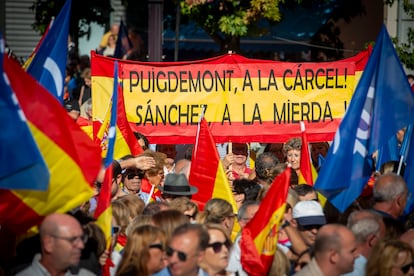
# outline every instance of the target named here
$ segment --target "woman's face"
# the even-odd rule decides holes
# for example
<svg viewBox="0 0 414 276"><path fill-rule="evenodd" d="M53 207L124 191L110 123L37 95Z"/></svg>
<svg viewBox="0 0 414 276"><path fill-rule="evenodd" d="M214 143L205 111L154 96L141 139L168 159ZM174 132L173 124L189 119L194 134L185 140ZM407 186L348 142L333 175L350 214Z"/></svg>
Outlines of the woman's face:
<svg viewBox="0 0 414 276"><path fill-rule="evenodd" d="M209 242L209 246L207 248L205 252L204 263L213 271L217 271L217 272L221 271L227 267L229 260L229 248L227 248L225 244L226 242L226 238L224 234L219 230L213 229L208 230L210 238Z"/></svg>
<svg viewBox="0 0 414 276"><path fill-rule="evenodd" d="M292 149L287 152L287 157L286 155L287 161L290 165L291 164L292 169L297 170L299 169L300 165L300 157L301 153L300 150Z"/></svg>
<svg viewBox="0 0 414 276"><path fill-rule="evenodd" d="M150 275L151 275L161 270L167 265L166 260L165 252L164 250L165 246L161 241L160 239L156 239L153 243L150 244L149 253L149 258L147 266L149 274ZM160 248L162 245L162 249Z"/></svg>
<svg viewBox="0 0 414 276"><path fill-rule="evenodd" d="M150 183L154 186L164 185L163 184L164 176L164 172L161 168L161 170L159 170L157 174L153 175L150 176L147 172L146 175Z"/></svg>
<svg viewBox="0 0 414 276"><path fill-rule="evenodd" d="M402 251L398 253L395 263L391 270L391 275L396 276L409 275L413 276L414 274L414 265L412 255L405 251Z"/></svg>

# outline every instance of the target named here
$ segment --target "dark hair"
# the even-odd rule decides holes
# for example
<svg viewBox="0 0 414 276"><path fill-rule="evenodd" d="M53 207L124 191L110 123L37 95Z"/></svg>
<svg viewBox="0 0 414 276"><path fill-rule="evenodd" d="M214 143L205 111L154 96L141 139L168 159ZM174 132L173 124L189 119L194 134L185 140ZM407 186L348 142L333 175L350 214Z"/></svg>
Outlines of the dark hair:
<svg viewBox="0 0 414 276"><path fill-rule="evenodd" d="M313 186L306 184L302 184L300 185L296 185L294 188L295 191L297 192L298 196L304 196L310 193L316 192L315 188Z"/></svg>
<svg viewBox="0 0 414 276"><path fill-rule="evenodd" d="M122 169L119 162L115 160L114 160L112 164L113 179L114 178L115 178L120 174L122 174Z"/></svg>
<svg viewBox="0 0 414 276"><path fill-rule="evenodd" d="M255 167L256 177L261 180L268 180L268 179L273 177L272 173L273 169L276 165L280 163L276 156L273 153L269 152L264 152L258 156L255 163Z"/></svg>
<svg viewBox="0 0 414 276"><path fill-rule="evenodd" d="M149 141L146 136L142 134L139 132L134 132L134 134L137 140L138 140L142 139L144 142L146 148L143 148L143 150L145 150L149 148Z"/></svg>
<svg viewBox="0 0 414 276"><path fill-rule="evenodd" d="M244 179L235 179L233 182L233 192L237 193L238 194L245 194L245 200L254 200L256 199L261 187L255 181L242 178Z"/></svg>

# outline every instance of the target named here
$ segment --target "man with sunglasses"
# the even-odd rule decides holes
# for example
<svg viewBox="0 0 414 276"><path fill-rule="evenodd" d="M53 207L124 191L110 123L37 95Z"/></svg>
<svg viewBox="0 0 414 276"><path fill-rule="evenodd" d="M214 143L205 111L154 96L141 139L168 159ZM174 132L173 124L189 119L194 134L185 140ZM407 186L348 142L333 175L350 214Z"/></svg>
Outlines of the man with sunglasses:
<svg viewBox="0 0 414 276"><path fill-rule="evenodd" d="M316 236L318 232L319 228L326 224L326 219L322 207L319 202L312 200L306 200L304 201L299 201L294 207L292 213L292 219L289 223L294 227L296 227L305 244L309 247L313 246Z"/></svg>
<svg viewBox="0 0 414 276"><path fill-rule="evenodd" d="M127 168L122 175L122 184L123 182L122 192L124 195L129 194L133 194L138 196L141 188L141 181L144 176L144 172L141 170L133 168Z"/></svg>
<svg viewBox="0 0 414 276"><path fill-rule="evenodd" d="M209 245L209 235L207 230L203 225L187 223L177 227L174 231L166 249L166 253L168 261L168 267L153 276L207 276L208 274L204 270L199 267L200 262L204 259L205 251Z"/></svg>
<svg viewBox="0 0 414 276"><path fill-rule="evenodd" d="M78 221L72 216L65 214L51 214L46 217L40 226L39 231L41 243L41 254L36 254L31 265L16 275L21 276L48 275L96 275L82 268L75 272L70 270L72 268L77 266L80 260L82 248L84 248L87 237L84 233Z"/></svg>

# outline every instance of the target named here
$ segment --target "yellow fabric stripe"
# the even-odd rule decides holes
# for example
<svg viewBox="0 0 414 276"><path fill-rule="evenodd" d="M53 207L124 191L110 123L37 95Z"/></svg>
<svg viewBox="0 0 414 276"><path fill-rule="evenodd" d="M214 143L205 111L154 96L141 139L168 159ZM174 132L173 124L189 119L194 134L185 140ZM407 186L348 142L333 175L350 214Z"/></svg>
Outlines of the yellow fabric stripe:
<svg viewBox="0 0 414 276"><path fill-rule="evenodd" d="M93 195L93 189L86 181L80 167L64 151L32 124L28 122L29 126L37 144L46 163L49 168L50 174L50 179L48 191L22 190L15 190L12 192L37 213L42 216L55 212L63 213L81 205L84 202L90 199Z"/></svg>
<svg viewBox="0 0 414 276"><path fill-rule="evenodd" d="M111 242L111 235L112 229L111 231L112 225L112 209L111 204L97 219L97 220L95 223L101 228L105 235L106 245L108 246L105 248L109 249Z"/></svg>

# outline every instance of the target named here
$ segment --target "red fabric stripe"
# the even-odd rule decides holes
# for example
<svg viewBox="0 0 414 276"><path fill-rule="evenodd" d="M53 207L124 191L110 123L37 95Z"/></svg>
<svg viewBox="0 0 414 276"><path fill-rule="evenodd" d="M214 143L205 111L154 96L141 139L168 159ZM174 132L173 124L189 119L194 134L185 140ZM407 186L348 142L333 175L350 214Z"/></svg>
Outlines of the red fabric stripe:
<svg viewBox="0 0 414 276"><path fill-rule="evenodd" d="M94 215L95 218L97 218L110 206L111 202L111 198L112 178L112 164L106 169L104 179L97 201L97 206Z"/></svg>
<svg viewBox="0 0 414 276"><path fill-rule="evenodd" d="M43 217L36 213L33 209L28 206L10 191L0 189L0 226L5 227L17 235L24 234L26 230L34 225L38 225L42 221Z"/></svg>
<svg viewBox="0 0 414 276"><path fill-rule="evenodd" d="M242 229L242 233L240 245L241 249L241 262L244 270L250 275L256 276L267 275L269 267L265 266L266 264L262 263L261 258L262 248L256 248L254 241L268 225L272 228L274 227L278 227L276 222L271 219L274 213L280 208L281 208L286 201L289 185L291 173L291 169L287 168L283 173L276 177L262 201L256 214L248 224Z"/></svg>
<svg viewBox="0 0 414 276"><path fill-rule="evenodd" d="M198 141L193 149L192 159L189 180L190 184L195 186L198 188L198 192L192 196L193 199L202 203L206 203L212 197L216 178L217 170L219 163L219 158L214 140L209 130L209 126L203 117L200 124L200 129Z"/></svg>
<svg viewBox="0 0 414 276"><path fill-rule="evenodd" d="M254 141L268 143L285 142L291 138L300 136L300 131L299 124L294 124L276 125L272 122L264 122L255 126L244 124L241 122L232 122L231 126L226 123L222 125L220 122L211 122L210 127L215 143L224 143L229 141L242 143ZM180 135L173 135L177 130L177 126L165 125L150 126L152 125L137 126L133 123L129 123L132 129L141 133L148 137L150 142L155 144L160 143L181 143L190 144L194 143L195 135L197 129L197 125L186 125L180 128ZM307 128L308 142L332 141L341 119L335 119L331 122L323 122L307 124ZM218 130L224 134L220 136L215 135L215 130Z"/></svg>
<svg viewBox="0 0 414 276"><path fill-rule="evenodd" d="M125 140L128 145L132 155L137 155L142 154L143 150L135 136L127 120L125 109L123 93L123 91L119 85L118 86L118 104L117 109L118 107L117 120L117 125L121 132L121 133Z"/></svg>
<svg viewBox="0 0 414 276"><path fill-rule="evenodd" d="M308 146L307 135L305 130L303 130L302 133L302 144L301 153L300 168L300 172L307 184L314 186L313 185L312 171L311 167L309 150Z"/></svg>
<svg viewBox="0 0 414 276"><path fill-rule="evenodd" d="M91 146L90 139L80 128L73 119L68 116L66 111L56 98L26 73L22 69L17 63L5 58L4 67L10 80L11 85L28 120L47 136L78 164L83 170L84 176L89 183L93 182L100 168L100 162L91 162L91 160L95 160L97 156L100 156L100 148Z"/></svg>

